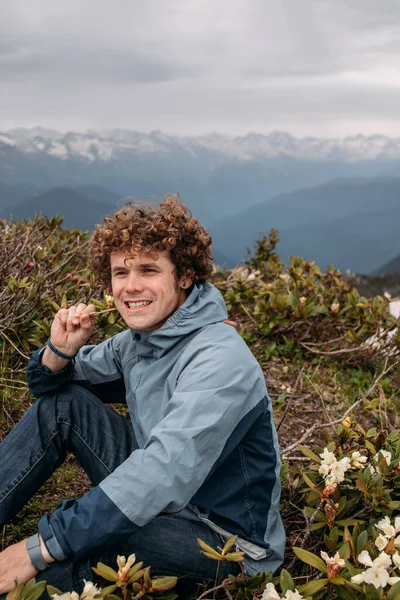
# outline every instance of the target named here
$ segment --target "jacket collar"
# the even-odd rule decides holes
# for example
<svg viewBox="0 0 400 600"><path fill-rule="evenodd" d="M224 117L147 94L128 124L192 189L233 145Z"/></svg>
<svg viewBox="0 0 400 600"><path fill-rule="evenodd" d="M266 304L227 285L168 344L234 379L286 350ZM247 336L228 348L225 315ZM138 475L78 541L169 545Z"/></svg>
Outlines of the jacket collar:
<svg viewBox="0 0 400 600"><path fill-rule="evenodd" d="M168 351L185 336L190 336L200 329L208 325L220 322L227 318L227 310L221 294L210 282L203 284L194 284L193 288L187 299L168 319L160 329L150 332L131 330L132 337L136 343L136 349L139 356L159 358Z"/></svg>

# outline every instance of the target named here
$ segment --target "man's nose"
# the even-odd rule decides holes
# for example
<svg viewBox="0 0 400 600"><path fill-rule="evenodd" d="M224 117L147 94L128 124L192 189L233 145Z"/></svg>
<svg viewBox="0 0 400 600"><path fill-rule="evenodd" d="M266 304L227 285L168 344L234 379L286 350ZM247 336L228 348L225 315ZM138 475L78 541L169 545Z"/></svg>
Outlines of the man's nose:
<svg viewBox="0 0 400 600"><path fill-rule="evenodd" d="M129 292L139 292L143 290L143 281L141 277L136 273L130 273L127 280L126 285L126 291Z"/></svg>

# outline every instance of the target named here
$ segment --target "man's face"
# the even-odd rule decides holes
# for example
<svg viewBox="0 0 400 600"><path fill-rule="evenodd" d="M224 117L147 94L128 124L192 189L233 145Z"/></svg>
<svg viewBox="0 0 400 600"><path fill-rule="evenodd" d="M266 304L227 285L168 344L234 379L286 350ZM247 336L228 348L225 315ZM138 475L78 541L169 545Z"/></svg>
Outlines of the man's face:
<svg viewBox="0 0 400 600"><path fill-rule="evenodd" d="M169 317L182 305L186 298L186 290L191 282L186 280L176 281L175 267L170 258L169 251L159 252L157 259L146 254L131 258L127 258L127 253L122 251L110 254L111 277L112 289L115 305L129 328L146 331L152 331L160 328Z"/></svg>

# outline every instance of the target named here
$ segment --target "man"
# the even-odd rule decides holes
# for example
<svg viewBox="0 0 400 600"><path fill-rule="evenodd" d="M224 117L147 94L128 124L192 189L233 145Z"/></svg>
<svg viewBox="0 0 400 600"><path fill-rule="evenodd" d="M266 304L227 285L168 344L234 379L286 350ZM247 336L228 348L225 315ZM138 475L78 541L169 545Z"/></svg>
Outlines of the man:
<svg viewBox="0 0 400 600"><path fill-rule="evenodd" d="M207 280L212 270L210 237L177 198L168 198L157 208L130 205L118 211L95 229L91 244L92 267L99 281L106 286L111 284L115 305L129 329L96 346L86 345L93 332L93 306L82 304L57 312L47 346L34 353L28 365L28 380L31 391L38 399L0 446L0 526L13 517L61 463L68 452L73 452L95 486L82 498L63 501L52 514L43 516L38 525L38 534L8 548L0 554L0 595L34 576L64 590L81 590L83 579L92 579L91 567L99 560L114 565L116 554L136 554L156 575L179 575L187 586L215 578L217 562L200 555L197 537L214 547L221 546L230 535L238 534L238 545L246 554L245 565L249 573L276 569L283 560L285 537L279 513L279 451L269 400L260 366L234 328L224 322L228 316L221 294ZM128 405L131 422L103 404L123 401ZM219 565L218 578L238 571L237 563Z"/></svg>

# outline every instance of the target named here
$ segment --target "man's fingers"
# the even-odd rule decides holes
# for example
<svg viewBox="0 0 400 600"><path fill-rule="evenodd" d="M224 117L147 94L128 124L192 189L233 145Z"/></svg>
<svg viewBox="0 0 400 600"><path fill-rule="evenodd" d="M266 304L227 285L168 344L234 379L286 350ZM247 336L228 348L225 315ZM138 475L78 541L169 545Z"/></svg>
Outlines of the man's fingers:
<svg viewBox="0 0 400 600"><path fill-rule="evenodd" d="M89 329L94 328L94 323L96 312L95 306L93 304L89 304L86 308L85 306L85 311L81 316L81 327L85 329Z"/></svg>
<svg viewBox="0 0 400 600"><path fill-rule="evenodd" d="M77 310L77 306L71 306L68 310L67 327L67 331L71 332L74 331L76 326L74 322L75 315ZM79 325L79 320L78 323Z"/></svg>
<svg viewBox="0 0 400 600"><path fill-rule="evenodd" d="M61 309L57 312L56 316L62 324L66 327L66 325L68 317L68 313L69 313L68 309Z"/></svg>
<svg viewBox="0 0 400 600"><path fill-rule="evenodd" d="M85 311L87 307L86 304L81 303L76 307L71 307L71 309L75 308L72 319L72 324L75 326L79 327L81 324L81 318Z"/></svg>

